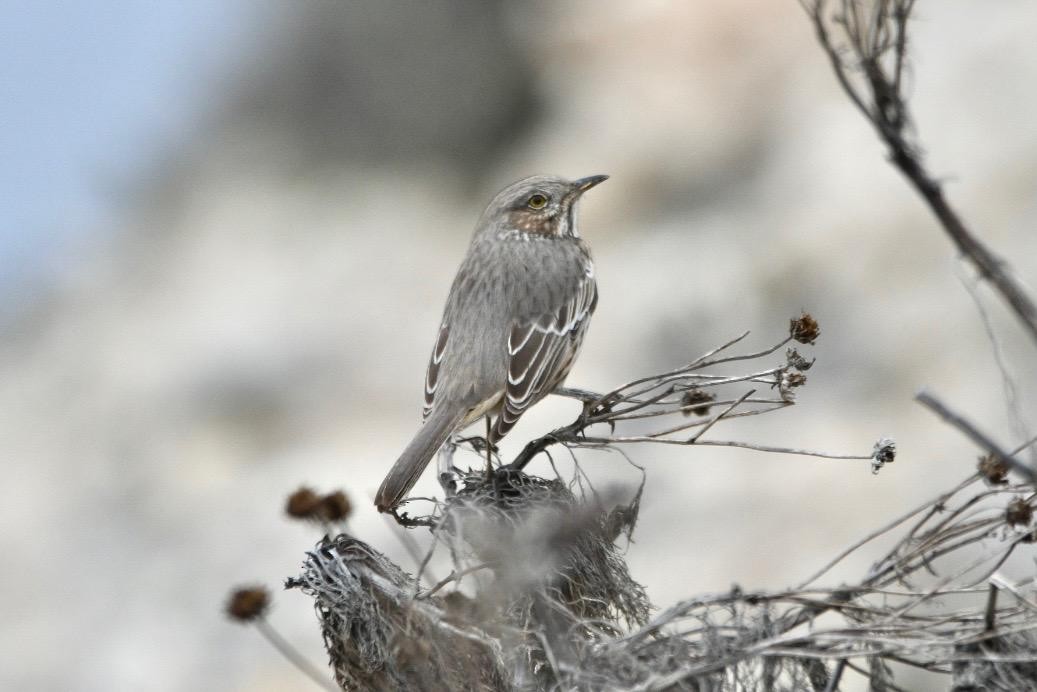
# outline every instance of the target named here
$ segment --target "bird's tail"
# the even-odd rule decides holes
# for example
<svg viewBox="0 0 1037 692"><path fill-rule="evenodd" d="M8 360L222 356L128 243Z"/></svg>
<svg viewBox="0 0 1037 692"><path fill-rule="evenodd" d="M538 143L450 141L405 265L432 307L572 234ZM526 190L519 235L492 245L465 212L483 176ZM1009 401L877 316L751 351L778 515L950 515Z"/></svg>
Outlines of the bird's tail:
<svg viewBox="0 0 1037 692"><path fill-rule="evenodd" d="M383 481L377 493L375 504L380 512L388 512L398 505L413 486L432 458L462 420L465 411L455 412L444 406L433 411L393 466Z"/></svg>

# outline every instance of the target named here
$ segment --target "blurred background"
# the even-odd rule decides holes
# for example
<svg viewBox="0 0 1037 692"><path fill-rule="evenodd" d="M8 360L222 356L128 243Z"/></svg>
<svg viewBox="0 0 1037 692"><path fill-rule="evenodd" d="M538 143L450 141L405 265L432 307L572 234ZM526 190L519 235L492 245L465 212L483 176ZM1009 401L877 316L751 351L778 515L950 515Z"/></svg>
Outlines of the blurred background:
<svg viewBox="0 0 1037 692"><path fill-rule="evenodd" d="M657 606L703 591L780 588L802 579L849 543L972 472L977 451L911 400L926 386L1009 446L1022 442L1034 417L1034 347L988 289L977 291L1019 392L1014 415L966 272L927 210L887 163L873 133L840 92L797 1L733 0L726 2L264 2L187 0L176 3L2 3L0 18L0 448L3 452L0 687L39 690L305 690L313 687L251 631L226 622L221 609L229 586L257 581L278 589L320 533L282 518L285 495L302 484L347 490L357 507L349 529L413 570L399 539L371 505L374 489L420 420L423 373L445 294L481 208L501 186L530 173L613 176L582 203L582 231L596 253L601 302L570 385L599 390L679 364L749 329L753 348L777 342L803 308L822 323L816 363L798 406L742 424L716 427L713 436L865 455L884 434L899 443L897 463L872 477L868 464L714 449L628 449L648 475L640 522L626 557ZM909 91L928 162L967 221L1030 284L1037 273L1037 48L1033 2L946 0L918 3ZM304 595L278 592L271 621L313 660L324 661L314 613ZM507 439L505 453L577 413L577 403L554 399L538 406ZM617 457L587 452L580 459L591 479L634 486L641 476ZM830 579L858 578L878 553L863 551ZM903 678L908 689L942 684ZM416 490L436 492L431 472Z"/></svg>

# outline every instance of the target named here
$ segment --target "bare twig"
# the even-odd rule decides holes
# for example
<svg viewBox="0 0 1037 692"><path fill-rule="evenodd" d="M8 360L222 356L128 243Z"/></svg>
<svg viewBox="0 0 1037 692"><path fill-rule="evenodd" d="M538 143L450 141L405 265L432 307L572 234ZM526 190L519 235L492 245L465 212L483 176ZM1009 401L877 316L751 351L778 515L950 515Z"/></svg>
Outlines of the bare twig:
<svg viewBox="0 0 1037 692"><path fill-rule="evenodd" d="M804 385L806 377L800 373L812 364L791 348L779 364L742 374L722 374L706 372L706 368L760 360L777 352L795 337L789 336L762 350L742 354L722 355L746 338L748 331L682 366L662 373L637 378L601 395L581 390L564 389L555 393L580 399L585 408L574 421L528 443L507 467L514 470L523 469L537 455L555 445L570 447L603 447L611 445L652 442L661 444L740 447L762 451L839 458L867 459L872 457L823 454L789 448L731 441L711 441L702 439L705 433L724 420L764 414L795 404L794 388ZM775 397L752 397L757 389L749 389L720 398L705 391L730 387L742 383L763 384L777 390ZM694 417L681 423L645 429L644 425L669 416L690 416ZM642 422L637 434L615 434L617 426ZM609 427L611 435L594 434L588 429L603 425ZM804 315L810 327L815 331L818 327L811 317ZM719 412L709 415L709 411L720 407Z"/></svg>
<svg viewBox="0 0 1037 692"><path fill-rule="evenodd" d="M989 453L1032 482L1035 481L1034 470L1024 464L1002 448L968 421L958 414L953 412L945 405L930 394L923 391L916 395L915 400L938 415L945 421L962 432L975 443Z"/></svg>
<svg viewBox="0 0 1037 692"><path fill-rule="evenodd" d="M260 618L255 621L256 627L265 639L294 666L320 687L333 692L340 692L340 689L327 678L325 673L303 656L268 623L265 618Z"/></svg>
<svg viewBox="0 0 1037 692"><path fill-rule="evenodd" d="M382 516L389 527L391 532L396 536L410 557L419 568L419 579L424 575L430 582L435 582L436 578L427 567L427 563L430 553L422 554L423 552L416 540L410 533L398 524L390 519L389 515L383 513Z"/></svg>
<svg viewBox="0 0 1037 692"><path fill-rule="evenodd" d="M491 563L480 563L461 570L454 570L449 575L438 582L429 589L418 594L416 598L422 599L434 595L447 585L453 582L457 582L466 575L485 569L492 568Z"/></svg>

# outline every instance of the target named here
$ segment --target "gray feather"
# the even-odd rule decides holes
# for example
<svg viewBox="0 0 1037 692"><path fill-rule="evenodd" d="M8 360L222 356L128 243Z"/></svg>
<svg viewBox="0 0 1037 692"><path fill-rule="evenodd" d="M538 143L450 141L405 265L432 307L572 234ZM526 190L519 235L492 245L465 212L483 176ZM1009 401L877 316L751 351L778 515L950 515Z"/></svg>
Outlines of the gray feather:
<svg viewBox="0 0 1037 692"><path fill-rule="evenodd" d="M386 511L398 505L414 485L430 461L450 435L463 417L464 411L450 411L439 409L431 414L395 463L383 481L376 496L376 505L379 511Z"/></svg>

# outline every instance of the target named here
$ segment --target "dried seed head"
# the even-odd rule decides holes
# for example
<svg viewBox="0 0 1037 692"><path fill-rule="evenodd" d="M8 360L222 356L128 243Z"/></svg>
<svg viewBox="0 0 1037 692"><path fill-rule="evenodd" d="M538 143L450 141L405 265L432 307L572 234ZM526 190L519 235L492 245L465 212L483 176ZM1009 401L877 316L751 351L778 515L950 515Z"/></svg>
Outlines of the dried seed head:
<svg viewBox="0 0 1037 692"><path fill-rule="evenodd" d="M301 487L291 494L288 499L285 506L285 511L288 516L299 519L313 519L319 505L322 499L311 489L306 487Z"/></svg>
<svg viewBox="0 0 1037 692"><path fill-rule="evenodd" d="M1025 500L1021 498L1017 498L1009 503L1005 512L1005 520L1010 526L1028 525L1033 517L1033 510Z"/></svg>
<svg viewBox="0 0 1037 692"><path fill-rule="evenodd" d="M877 473L886 464L892 463L895 459L896 453L896 446L895 441L889 438L882 438L874 444L872 456L872 472Z"/></svg>
<svg viewBox="0 0 1037 692"><path fill-rule="evenodd" d="M270 604L269 592L263 586L250 586L248 587L239 587L232 592L225 606L225 612L230 619L244 623L251 622L264 616Z"/></svg>
<svg viewBox="0 0 1037 692"><path fill-rule="evenodd" d="M707 415L711 407L710 402L714 402L716 395L698 388L693 388L684 393L681 402L681 411L686 416L692 415L703 416Z"/></svg>
<svg viewBox="0 0 1037 692"><path fill-rule="evenodd" d="M804 385L807 380L806 376L798 372L786 372L784 375L784 386L791 388L798 387Z"/></svg>
<svg viewBox="0 0 1037 692"><path fill-rule="evenodd" d="M1001 459L992 454L989 454L979 458L978 470L989 485L1001 485L1009 483L1007 477L1009 470L1008 465Z"/></svg>
<svg viewBox="0 0 1037 692"><path fill-rule="evenodd" d="M339 490L328 494L321 498L317 512L321 519L328 522L333 523L345 521L351 514L352 510L352 506L350 501L343 491Z"/></svg>
<svg viewBox="0 0 1037 692"><path fill-rule="evenodd" d="M806 376L799 372L783 369L780 374L776 385L784 402L791 403L795 401L795 393L790 391L805 384L807 380Z"/></svg>
<svg viewBox="0 0 1037 692"><path fill-rule="evenodd" d="M803 344L813 344L819 336L820 332L819 326L816 320L809 314L804 312L800 317L790 320L790 335L796 341Z"/></svg>
<svg viewBox="0 0 1037 692"><path fill-rule="evenodd" d="M803 371L810 370L816 359L808 360L799 354L795 348L788 348L786 354L787 362L788 366L796 370Z"/></svg>

